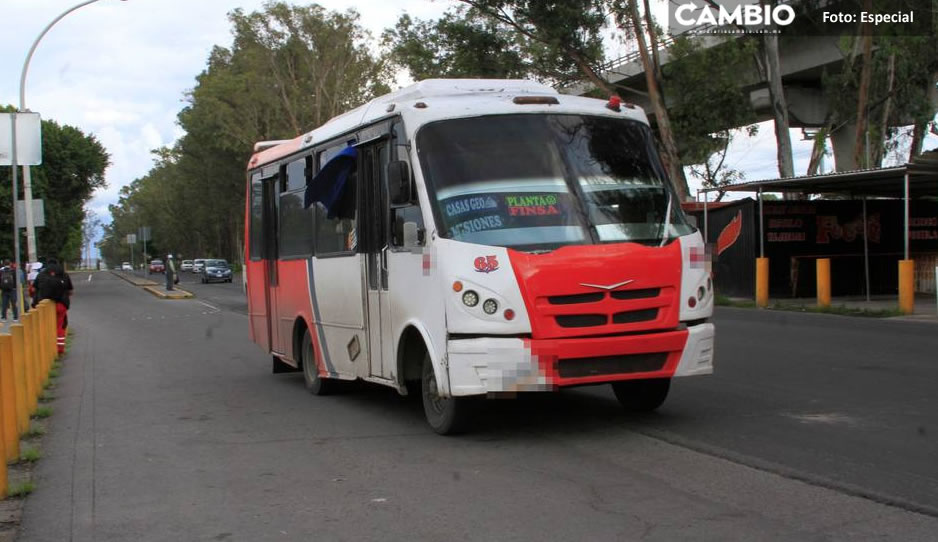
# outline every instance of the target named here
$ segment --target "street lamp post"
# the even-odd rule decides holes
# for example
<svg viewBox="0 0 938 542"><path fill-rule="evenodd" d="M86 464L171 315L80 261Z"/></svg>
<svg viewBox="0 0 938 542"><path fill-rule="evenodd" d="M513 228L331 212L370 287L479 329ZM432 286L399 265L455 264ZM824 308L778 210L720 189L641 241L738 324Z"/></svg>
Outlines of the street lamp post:
<svg viewBox="0 0 938 542"><path fill-rule="evenodd" d="M25 205L25 218L27 238L27 248L28 260L34 263L37 259L37 255L34 222L32 204L32 189L30 167L24 164L23 169L23 185ZM46 26L33 43L26 57L21 74L19 90L19 111L26 112L25 85L30 61L39 43L49 30L63 18L74 11L100 0L87 0L70 8L55 18Z"/></svg>

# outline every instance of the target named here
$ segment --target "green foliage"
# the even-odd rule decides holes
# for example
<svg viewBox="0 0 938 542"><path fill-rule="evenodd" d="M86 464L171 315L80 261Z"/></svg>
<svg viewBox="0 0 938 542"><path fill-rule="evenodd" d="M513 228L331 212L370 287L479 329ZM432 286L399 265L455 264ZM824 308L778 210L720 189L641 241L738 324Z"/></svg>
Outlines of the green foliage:
<svg viewBox="0 0 938 542"><path fill-rule="evenodd" d="M35 490L35 484L31 481L25 481L20 483L9 486L8 496L12 498L21 498L25 497L31 493Z"/></svg>
<svg viewBox="0 0 938 542"><path fill-rule="evenodd" d="M31 168L34 198L44 200L45 226L37 229L37 246L40 256L52 256L67 262L77 260L80 256L83 223L85 219L84 205L90 200L94 190L105 187L104 173L109 163L109 156L98 140L92 135L86 135L76 128L48 120L42 120L42 139L43 161L42 165ZM10 167L0 168L0 246L10 248L13 244L12 233L13 223ZM22 230L21 246L24 254L20 256L25 262L25 230ZM20 176L20 191L22 190L22 176ZM4 257L13 257L12 251ZM11 112L13 108L0 108ZM18 199L24 198L21 192Z"/></svg>
<svg viewBox="0 0 938 542"><path fill-rule="evenodd" d="M525 64L530 64L529 75L559 85L564 85L584 80L603 60L602 30L606 22L606 7L603 0L459 0L472 8L465 16L472 17L476 14L487 17L506 32L513 31Z"/></svg>
<svg viewBox="0 0 938 542"><path fill-rule="evenodd" d="M100 246L104 258L111 265L130 260L130 247L123 243L128 233L135 233L141 226L151 226L152 238L147 247L150 257L164 257L169 251L181 258L223 257L232 262L239 262L244 224L245 167L256 141L288 139L319 126L334 116L389 90L386 81L390 78L389 65L383 57L372 54L369 34L361 28L356 11L332 12L317 5L295 6L275 1L257 12L234 11L229 15L234 37L231 48L215 47L210 54L204 71L197 78L197 86L186 94L187 105L177 118L186 135L172 148L156 149L153 169L123 189L117 204L111 206L112 223L103 227L105 239ZM141 261L142 241L134 248L136 261Z"/></svg>
<svg viewBox="0 0 938 542"><path fill-rule="evenodd" d="M727 141L726 126L735 127L753 123L757 119L747 91L741 84L740 74L752 69L754 52L757 44L754 40L729 40L717 47L701 48L698 41L685 37L677 37L670 49L672 60L662 68L666 99L682 163L686 165L705 163L712 154L723 149Z"/></svg>
<svg viewBox="0 0 938 542"><path fill-rule="evenodd" d="M50 406L38 406L34 412L33 417L39 419L47 418L51 416L53 412L53 408Z"/></svg>
<svg viewBox="0 0 938 542"><path fill-rule="evenodd" d="M383 35L384 46L390 51L390 58L394 64L407 70L414 80L433 78L521 78L533 76L532 60L515 31L504 23L483 15L474 9L457 8L446 12L441 19L434 21L415 20L405 13L399 18L394 28L386 30Z"/></svg>
<svg viewBox="0 0 938 542"><path fill-rule="evenodd" d="M19 459L19 462L34 463L40 460L42 455L40 449L36 447L28 448L21 452Z"/></svg>
<svg viewBox="0 0 938 542"><path fill-rule="evenodd" d="M46 431L44 427L37 425L32 425L29 430L22 436L27 439L36 438L45 435Z"/></svg>

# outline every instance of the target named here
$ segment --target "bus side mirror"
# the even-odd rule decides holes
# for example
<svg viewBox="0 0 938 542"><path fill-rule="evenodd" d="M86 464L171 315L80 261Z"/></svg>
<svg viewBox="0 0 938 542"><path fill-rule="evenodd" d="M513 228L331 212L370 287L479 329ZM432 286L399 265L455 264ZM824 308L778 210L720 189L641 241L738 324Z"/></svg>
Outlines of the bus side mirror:
<svg viewBox="0 0 938 542"><path fill-rule="evenodd" d="M407 162L403 161L393 161L388 164L387 171L388 186L390 202L392 206L401 206L410 204L412 202L411 177Z"/></svg>

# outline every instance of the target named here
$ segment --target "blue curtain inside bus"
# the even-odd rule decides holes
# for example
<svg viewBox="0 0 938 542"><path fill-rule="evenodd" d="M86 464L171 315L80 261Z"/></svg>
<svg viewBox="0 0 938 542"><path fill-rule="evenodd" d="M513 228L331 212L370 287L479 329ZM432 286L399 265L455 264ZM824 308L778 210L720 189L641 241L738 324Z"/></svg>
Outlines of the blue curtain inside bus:
<svg viewBox="0 0 938 542"><path fill-rule="evenodd" d="M328 219L345 218L348 199L343 197L348 190L349 179L355 172L357 161L357 149L351 146L344 149L323 166L317 175L310 180L306 188L304 202L304 207L308 208L316 202L321 202L326 209ZM354 215L354 201L350 209Z"/></svg>

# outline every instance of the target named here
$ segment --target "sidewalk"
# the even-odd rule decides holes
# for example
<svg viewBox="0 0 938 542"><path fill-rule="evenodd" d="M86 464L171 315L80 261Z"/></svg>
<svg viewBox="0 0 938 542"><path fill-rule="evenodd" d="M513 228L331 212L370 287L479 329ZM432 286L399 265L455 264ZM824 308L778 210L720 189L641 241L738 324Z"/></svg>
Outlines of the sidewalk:
<svg viewBox="0 0 938 542"><path fill-rule="evenodd" d="M869 302L865 296L857 296L835 297L831 299L831 311L821 311L817 306L817 298L769 298L769 310L797 310L802 309L808 311L827 312L838 314L838 309L867 312L871 314L858 314L854 316L878 316L884 319L896 321L938 322L938 302L933 294L917 294L915 298L914 313L910 315L899 314L897 295L888 295L872 296ZM754 308L753 299L729 298L731 305L747 304ZM844 312L843 315L852 315Z"/></svg>

